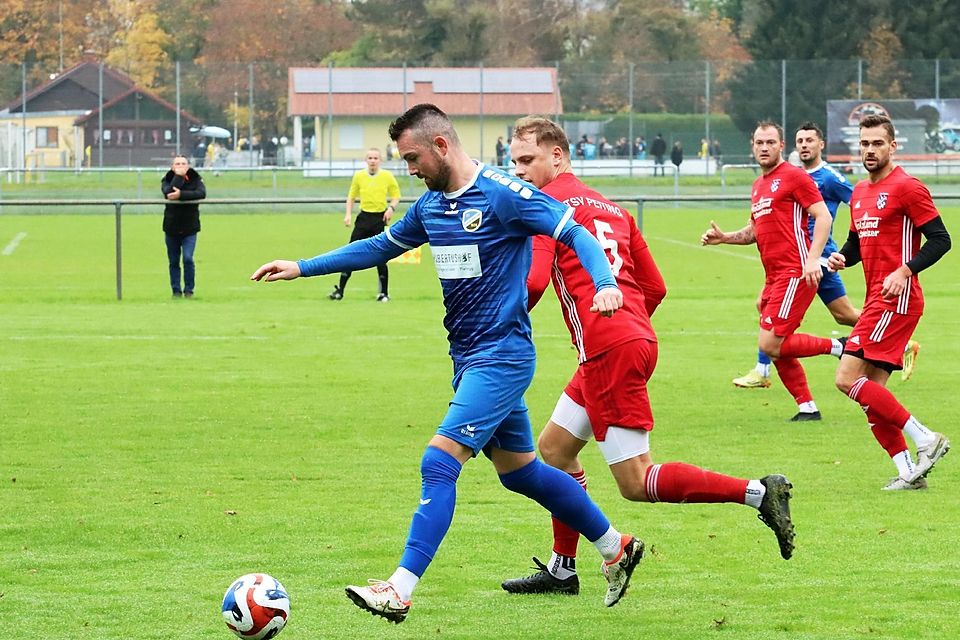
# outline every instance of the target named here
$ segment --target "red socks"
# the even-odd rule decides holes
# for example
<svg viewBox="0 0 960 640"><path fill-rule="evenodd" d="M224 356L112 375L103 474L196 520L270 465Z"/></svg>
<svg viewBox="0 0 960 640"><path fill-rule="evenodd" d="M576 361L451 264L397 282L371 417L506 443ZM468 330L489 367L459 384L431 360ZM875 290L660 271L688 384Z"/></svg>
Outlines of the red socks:
<svg viewBox="0 0 960 640"><path fill-rule="evenodd" d="M783 357L783 349L781 346L781 356L773 361L783 385L793 397L798 405L805 402L811 402L813 398L808 386L805 373L799 361L795 358Z"/></svg>
<svg viewBox="0 0 960 640"><path fill-rule="evenodd" d="M688 503L717 503L730 502L743 504L748 480L736 478L706 470L693 465L677 462L652 465L648 468L645 479L645 488L649 502Z"/></svg>
<svg viewBox="0 0 960 640"><path fill-rule="evenodd" d="M786 337L781 344L780 349L780 358L798 358L830 354L832 349L832 340L828 338L823 338L806 334L793 334Z"/></svg>
<svg viewBox="0 0 960 640"><path fill-rule="evenodd" d="M880 444L888 453L892 457L903 451L908 449L902 431L903 427L910 417L909 413L885 387L864 377L860 377L852 384L848 396L860 405L866 414L868 422L875 437Z"/></svg>

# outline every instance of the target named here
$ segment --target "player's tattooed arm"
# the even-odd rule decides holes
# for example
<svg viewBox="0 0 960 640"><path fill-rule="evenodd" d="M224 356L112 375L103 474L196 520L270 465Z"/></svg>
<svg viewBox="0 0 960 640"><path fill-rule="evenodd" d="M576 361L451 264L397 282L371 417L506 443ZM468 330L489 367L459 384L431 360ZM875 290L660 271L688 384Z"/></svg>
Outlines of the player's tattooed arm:
<svg viewBox="0 0 960 640"><path fill-rule="evenodd" d="M753 225L752 223L737 231L729 233L726 242L727 244L744 245L752 244L756 242L756 237L754 231Z"/></svg>
<svg viewBox="0 0 960 640"><path fill-rule="evenodd" d="M710 222L711 226L701 237L701 245L732 244L746 245L756 242L756 239L752 223L737 231L729 233L725 232L713 221Z"/></svg>

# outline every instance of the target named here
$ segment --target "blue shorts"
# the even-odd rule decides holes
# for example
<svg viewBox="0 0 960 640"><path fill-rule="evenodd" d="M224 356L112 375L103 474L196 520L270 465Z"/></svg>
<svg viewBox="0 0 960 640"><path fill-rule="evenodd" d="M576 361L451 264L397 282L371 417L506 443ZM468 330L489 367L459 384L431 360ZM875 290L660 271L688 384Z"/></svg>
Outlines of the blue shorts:
<svg viewBox="0 0 960 640"><path fill-rule="evenodd" d="M843 282L838 272L833 271L829 271L826 267L822 267L823 274L817 293L823 304L828 305L835 300L847 295Z"/></svg>
<svg viewBox="0 0 960 640"><path fill-rule="evenodd" d="M523 395L531 382L535 368L535 359L513 360L487 360L479 359L460 364L454 363L453 388L455 392L446 415L436 432L474 450L474 455L491 446L511 452L522 453L534 451L533 433Z"/></svg>

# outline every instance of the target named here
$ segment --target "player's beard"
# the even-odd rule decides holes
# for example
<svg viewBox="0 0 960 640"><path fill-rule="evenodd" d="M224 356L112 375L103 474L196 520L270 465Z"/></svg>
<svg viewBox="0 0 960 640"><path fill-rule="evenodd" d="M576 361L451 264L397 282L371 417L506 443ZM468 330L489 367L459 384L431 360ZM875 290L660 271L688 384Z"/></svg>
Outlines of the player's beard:
<svg viewBox="0 0 960 640"><path fill-rule="evenodd" d="M436 175L431 177L424 176L424 182L429 191L446 192L450 181L451 171L450 166L436 153L436 157L438 166Z"/></svg>
<svg viewBox="0 0 960 640"><path fill-rule="evenodd" d="M874 161L873 169L869 167L865 157L862 162L864 168L871 174L881 173L890 162L890 155L884 158L877 157Z"/></svg>

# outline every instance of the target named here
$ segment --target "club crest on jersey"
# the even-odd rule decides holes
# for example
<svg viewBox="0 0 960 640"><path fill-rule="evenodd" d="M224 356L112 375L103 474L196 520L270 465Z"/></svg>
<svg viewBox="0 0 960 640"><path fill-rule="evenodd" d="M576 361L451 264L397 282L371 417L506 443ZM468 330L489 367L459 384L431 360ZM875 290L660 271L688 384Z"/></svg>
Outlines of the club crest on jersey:
<svg viewBox="0 0 960 640"><path fill-rule="evenodd" d="M877 201L876 205L878 210L884 209L887 202L888 194L887 192L884 192L877 195Z"/></svg>
<svg viewBox="0 0 960 640"><path fill-rule="evenodd" d="M483 215L482 211L475 209L465 209L461 215L461 220L464 231L473 232L481 227Z"/></svg>
<svg viewBox="0 0 960 640"><path fill-rule="evenodd" d="M771 193L775 193L779 188L781 182L781 178L778 178L773 180L771 184L770 191Z"/></svg>

